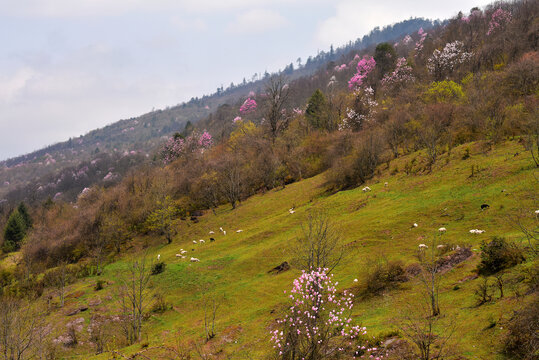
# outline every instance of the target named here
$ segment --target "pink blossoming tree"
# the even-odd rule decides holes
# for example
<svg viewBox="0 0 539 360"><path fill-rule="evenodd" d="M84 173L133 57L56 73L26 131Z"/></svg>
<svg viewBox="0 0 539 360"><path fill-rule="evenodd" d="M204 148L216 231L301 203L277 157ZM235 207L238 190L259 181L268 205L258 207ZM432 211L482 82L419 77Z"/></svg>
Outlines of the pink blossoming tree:
<svg viewBox="0 0 539 360"><path fill-rule="evenodd" d="M200 153L211 146L213 142L212 137L206 130L201 135L196 132L185 138L178 136L171 137L164 146L162 153L163 158L165 163L169 163L178 158L185 155L198 152Z"/></svg>
<svg viewBox="0 0 539 360"><path fill-rule="evenodd" d="M494 33L497 29L502 28L508 23L511 21L511 13L508 11L498 8L492 15L489 24L489 28L486 35L490 35Z"/></svg>
<svg viewBox="0 0 539 360"><path fill-rule="evenodd" d="M421 28L418 30L418 34L420 37L418 41L417 40L415 47L416 55L421 52L424 46L424 43L428 34L428 33L423 30L423 28Z"/></svg>
<svg viewBox="0 0 539 360"><path fill-rule="evenodd" d="M240 108L239 111L241 114L247 114L255 111L257 107L257 104L255 100L251 98L247 98Z"/></svg>
<svg viewBox="0 0 539 360"><path fill-rule="evenodd" d="M376 63L373 57L366 56L360 60L357 65L357 71L355 75L349 80L348 84L350 90L356 90L364 84L366 79L371 72L375 69Z"/></svg>
<svg viewBox="0 0 539 360"><path fill-rule="evenodd" d="M387 73L381 81L381 84L384 86L393 88L408 82L413 82L415 79L412 73L412 68L407 62L406 58L399 58L397 61L395 70L391 73Z"/></svg>
<svg viewBox="0 0 539 360"><path fill-rule="evenodd" d="M280 359L287 360L314 359L337 359L342 357L382 359L381 351L375 348L368 348L366 340L366 328L353 324L350 314L353 307L353 295L345 290L341 296L337 292L337 283L333 283L332 276L327 274L327 269L319 269L307 272L305 271L295 280L289 296L291 304L284 318L278 321L279 328L272 331L272 341Z"/></svg>

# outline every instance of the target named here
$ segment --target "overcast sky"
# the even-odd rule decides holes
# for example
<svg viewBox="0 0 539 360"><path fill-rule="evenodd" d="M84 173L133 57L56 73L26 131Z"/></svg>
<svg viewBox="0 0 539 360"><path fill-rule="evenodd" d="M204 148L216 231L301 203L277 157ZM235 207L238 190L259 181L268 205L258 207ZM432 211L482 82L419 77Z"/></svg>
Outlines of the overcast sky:
<svg viewBox="0 0 539 360"><path fill-rule="evenodd" d="M304 59L320 50L327 50L331 44L338 46L367 33L375 26L383 26L411 17L448 18L462 10L467 13L472 6L485 6L489 1L477 0L434 1L430 0L379 0L375 1L353 0L0 0L0 159L23 154L53 143L74 137L123 118L127 118L188 100L192 97L211 93L220 85L228 86L231 81L237 83L257 72L278 70L299 57Z"/></svg>

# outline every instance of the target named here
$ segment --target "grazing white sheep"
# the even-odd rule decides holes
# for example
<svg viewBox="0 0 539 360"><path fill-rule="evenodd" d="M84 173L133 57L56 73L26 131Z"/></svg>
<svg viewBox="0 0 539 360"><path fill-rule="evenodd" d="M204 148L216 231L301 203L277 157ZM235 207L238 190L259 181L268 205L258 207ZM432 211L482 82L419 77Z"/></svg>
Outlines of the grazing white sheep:
<svg viewBox="0 0 539 360"><path fill-rule="evenodd" d="M226 232L227 231L223 230L223 233L226 237Z"/></svg>
<svg viewBox="0 0 539 360"><path fill-rule="evenodd" d="M224 231L222 227L219 228L222 233Z"/></svg>
<svg viewBox="0 0 539 360"><path fill-rule="evenodd" d="M538 215L539 215L539 210L535 210L535 214Z"/></svg>
<svg viewBox="0 0 539 360"><path fill-rule="evenodd" d="M197 244L197 241L195 240L193 240L193 244Z"/></svg>
<svg viewBox="0 0 539 360"><path fill-rule="evenodd" d="M192 262L199 262L201 261L197 258L191 257L190 260Z"/></svg>
<svg viewBox="0 0 539 360"><path fill-rule="evenodd" d="M419 244L419 249L421 250L426 249L429 247L425 244Z"/></svg>
<svg viewBox="0 0 539 360"><path fill-rule="evenodd" d="M485 232L485 230L473 229L469 231L470 233L475 234L481 234Z"/></svg>
<svg viewBox="0 0 539 360"><path fill-rule="evenodd" d="M198 241L200 242L198 243L203 243L201 244L205 243L205 240L202 239Z"/></svg>
<svg viewBox="0 0 539 360"><path fill-rule="evenodd" d="M442 233L447 231L448 230L444 227L442 227L438 229L439 232L443 232Z"/></svg>
<svg viewBox="0 0 539 360"><path fill-rule="evenodd" d="M187 251L182 249L181 248L180 254L182 254L182 255L187 253Z"/></svg>
<svg viewBox="0 0 539 360"><path fill-rule="evenodd" d="M441 244L436 246L438 247L436 248L441 249L446 247L446 245Z"/></svg>
<svg viewBox="0 0 539 360"><path fill-rule="evenodd" d="M157 260L160 260L160 254L157 255Z"/></svg>
<svg viewBox="0 0 539 360"><path fill-rule="evenodd" d="M388 187L388 182L385 182L384 185L386 187Z"/></svg>
<svg viewBox="0 0 539 360"><path fill-rule="evenodd" d="M240 233L244 231L240 229L235 232Z"/></svg>
<svg viewBox="0 0 539 360"><path fill-rule="evenodd" d="M355 280L354 278L354 282L358 282L358 281L357 277Z"/></svg>
<svg viewBox="0 0 539 360"><path fill-rule="evenodd" d="M212 234L214 234L214 231L209 231L210 236Z"/></svg>
<svg viewBox="0 0 539 360"><path fill-rule="evenodd" d="M289 209L289 213L292 214L296 213L295 212L295 210L291 209Z"/></svg>
<svg viewBox="0 0 539 360"><path fill-rule="evenodd" d="M362 191L365 192L371 191L371 188L367 186L363 188Z"/></svg>
<svg viewBox="0 0 539 360"><path fill-rule="evenodd" d="M414 228L419 226L418 225L417 223L413 223L413 225L412 225Z"/></svg>
<svg viewBox="0 0 539 360"><path fill-rule="evenodd" d="M184 255L179 254L175 254L176 257L180 257L180 258Z"/></svg>

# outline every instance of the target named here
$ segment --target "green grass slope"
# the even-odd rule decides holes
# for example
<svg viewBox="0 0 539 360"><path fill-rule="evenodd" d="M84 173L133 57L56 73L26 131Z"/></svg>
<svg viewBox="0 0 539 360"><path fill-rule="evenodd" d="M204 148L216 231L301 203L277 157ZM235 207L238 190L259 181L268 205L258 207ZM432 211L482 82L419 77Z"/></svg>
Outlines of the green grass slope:
<svg viewBox="0 0 539 360"><path fill-rule="evenodd" d="M288 302L283 290L288 290L299 271L295 269L276 275L268 274L269 269L295 257L290 249L291 241L301 232L301 225L311 210L326 210L335 224L348 250L345 258L334 271L340 289L353 287L355 278L362 280L369 266L375 261L382 258L402 260L406 265L416 262L418 243L429 243L439 227L448 228L441 243L470 244L474 255L445 274L441 287L440 303L443 314L457 321L456 341L461 354L468 359L504 359L498 352L503 326L488 326L495 321L506 320L523 299L516 299L514 290L508 289L504 298L476 308L473 292L481 279L470 279L479 261L479 246L481 241L496 235L519 241L522 237L505 219L507 215L529 204L537 190L537 172L529 156L517 142L507 142L487 151L481 143L466 144L443 155L431 173L405 175L404 165L422 157L417 153L401 158L381 167L377 176L367 184L373 191L365 193L359 188L328 195L325 191L323 175L307 179L267 193L251 197L234 210L227 206L219 207L215 215L208 211L197 224L178 221L178 233L171 245L164 245L164 239L151 238L137 239L150 245L146 250L148 258L153 259L159 254L167 264L165 272L151 277L151 291L161 293L172 308L161 314L152 314L144 324L144 343L151 347L174 343L176 330L180 328L183 337L191 341L202 341L204 328L203 298L218 297L221 304L217 312L216 337L211 340L217 358L262 359L271 354L269 330ZM395 330L394 321L421 297L421 283L416 278L381 296L358 300L354 308L354 318L368 328L369 334L378 335ZM50 322L64 323L72 319L65 315L66 310L100 299L102 303L80 314L88 325L92 314L114 313L116 305L112 294L127 261L143 252L132 250L119 261L107 265L101 278L109 283L97 293L93 288L97 278L87 278L69 286L65 309L51 314ZM83 344L72 350L82 358L88 358L92 348ZM120 350L124 355L140 351L141 343ZM181 248L188 250L187 259L175 258ZM483 235L472 235L468 231L475 228L487 230ZM215 231L216 242L209 243L209 230ZM199 257L200 263L189 263L189 256ZM463 161L464 150L469 148L471 157ZM205 245L194 245L193 240L206 239ZM491 205L487 211L480 211L482 202ZM95 358L109 359L112 353L104 353ZM112 339L107 348L114 349L116 344ZM287 212L292 206L297 210L293 215ZM218 228L222 227L228 232L225 237ZM477 167L471 178L471 166ZM419 227L410 228L415 221ZM518 266L530 266L529 262Z"/></svg>

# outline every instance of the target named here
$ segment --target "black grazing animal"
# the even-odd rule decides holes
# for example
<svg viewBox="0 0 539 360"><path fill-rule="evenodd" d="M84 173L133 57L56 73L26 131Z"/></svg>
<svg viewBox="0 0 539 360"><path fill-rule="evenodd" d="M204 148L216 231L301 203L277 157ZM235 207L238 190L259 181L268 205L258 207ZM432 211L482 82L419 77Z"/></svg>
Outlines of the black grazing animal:
<svg viewBox="0 0 539 360"><path fill-rule="evenodd" d="M214 242L215 240L215 239L210 237L210 242Z"/></svg>
<svg viewBox="0 0 539 360"><path fill-rule="evenodd" d="M481 210L484 210L490 207L488 204L482 204L481 206Z"/></svg>

